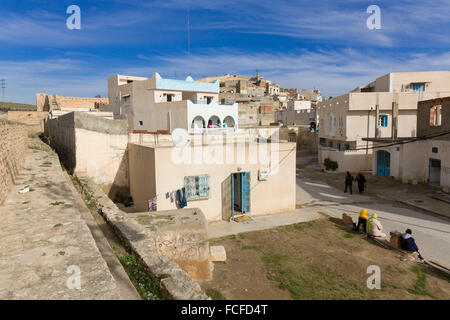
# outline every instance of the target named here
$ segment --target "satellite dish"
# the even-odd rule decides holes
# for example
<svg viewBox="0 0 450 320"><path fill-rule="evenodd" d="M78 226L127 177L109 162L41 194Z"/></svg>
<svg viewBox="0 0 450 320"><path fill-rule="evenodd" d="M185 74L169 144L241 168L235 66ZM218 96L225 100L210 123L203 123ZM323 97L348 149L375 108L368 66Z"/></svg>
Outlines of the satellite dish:
<svg viewBox="0 0 450 320"><path fill-rule="evenodd" d="M180 128L176 128L178 129L173 130L172 135L171 133L173 144L177 147L183 147L187 146L190 142L190 137L188 133L185 129Z"/></svg>

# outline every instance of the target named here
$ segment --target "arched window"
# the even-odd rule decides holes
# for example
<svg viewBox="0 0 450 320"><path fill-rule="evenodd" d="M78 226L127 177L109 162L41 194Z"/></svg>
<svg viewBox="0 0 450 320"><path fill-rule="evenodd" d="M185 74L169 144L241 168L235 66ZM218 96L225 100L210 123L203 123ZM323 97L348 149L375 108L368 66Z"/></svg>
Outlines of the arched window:
<svg viewBox="0 0 450 320"><path fill-rule="evenodd" d="M204 128L206 127L206 123L202 116L196 116L193 120L191 126L192 129L199 129Z"/></svg>
<svg viewBox="0 0 450 320"><path fill-rule="evenodd" d="M211 116L208 122L208 128L220 128L221 126L221 122L219 117L217 116Z"/></svg>
<svg viewBox="0 0 450 320"><path fill-rule="evenodd" d="M235 121L233 117L229 116L225 117L225 118L223 122L224 122L224 128L225 126L228 127L235 127Z"/></svg>

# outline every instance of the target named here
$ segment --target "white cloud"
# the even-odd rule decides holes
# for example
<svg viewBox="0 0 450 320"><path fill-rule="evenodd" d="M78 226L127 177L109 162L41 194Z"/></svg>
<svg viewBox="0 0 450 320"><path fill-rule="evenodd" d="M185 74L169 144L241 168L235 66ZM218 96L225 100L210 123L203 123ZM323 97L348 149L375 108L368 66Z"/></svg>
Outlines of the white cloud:
<svg viewBox="0 0 450 320"><path fill-rule="evenodd" d="M278 82L284 87L304 89L314 87L321 90L323 94L335 96L343 94L380 76L390 72L444 70L450 70L450 50L439 54L413 53L406 55L397 55L368 50L364 51L349 48L338 50L325 50L315 51L303 50L287 53L265 52L255 53L230 49L210 50L201 55L182 56L176 55L164 55L148 57L141 55L132 64L124 65L119 68L111 66L100 69L95 63L89 63L79 59L51 59L20 62L0 61L0 74L7 79L7 97L12 101L34 103L35 92L45 92L63 95L88 96L107 95L107 77L116 73L151 77L154 71L161 73L163 77L174 78L175 71L179 80L190 74L196 79L204 77L222 75L227 73L249 75L254 75L257 68L261 75L267 79Z"/></svg>

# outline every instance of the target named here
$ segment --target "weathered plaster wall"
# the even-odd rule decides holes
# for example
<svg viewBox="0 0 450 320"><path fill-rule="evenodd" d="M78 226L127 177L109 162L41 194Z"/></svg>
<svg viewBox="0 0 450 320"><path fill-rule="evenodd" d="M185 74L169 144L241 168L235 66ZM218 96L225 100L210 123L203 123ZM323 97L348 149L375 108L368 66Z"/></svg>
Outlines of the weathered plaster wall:
<svg viewBox="0 0 450 320"><path fill-rule="evenodd" d="M209 199L188 202L187 208L201 208L208 221L214 221L221 220L226 214L228 203L223 199L230 199L231 186L230 181L230 174L237 172L251 172L251 214L265 214L291 210L295 210L296 196L295 169L296 157L295 143L275 143L271 146L259 144L260 149L251 149L248 144L240 143L227 145L219 144L206 145L196 152L193 148L176 148L164 147L155 149L155 160L145 156L146 152L150 155L152 151L147 151L142 149L154 149L148 146L130 145L130 170L131 192L138 211L148 211L148 201L157 195L157 210L169 210L176 209L176 203L165 197L166 193L180 189L184 186L184 176L210 175L210 195ZM269 175L266 181L258 181L258 170L268 170L270 160L273 165L273 174ZM135 163L146 161L146 167L139 170L132 170ZM222 158L230 160L219 164L215 161L228 154L229 158ZM154 190L148 186L149 181L155 181L156 190ZM274 189L277 193L277 199L273 200ZM255 157L255 161L250 160L250 155ZM200 161L203 156L206 161Z"/></svg>
<svg viewBox="0 0 450 320"><path fill-rule="evenodd" d="M49 138L51 146L56 150L67 169L76 173L86 174L108 194L113 197L118 190L122 192L128 190L128 157L126 152L128 143L127 122L124 120L113 120L97 117L79 112L72 112L54 119L49 119L46 132Z"/></svg>

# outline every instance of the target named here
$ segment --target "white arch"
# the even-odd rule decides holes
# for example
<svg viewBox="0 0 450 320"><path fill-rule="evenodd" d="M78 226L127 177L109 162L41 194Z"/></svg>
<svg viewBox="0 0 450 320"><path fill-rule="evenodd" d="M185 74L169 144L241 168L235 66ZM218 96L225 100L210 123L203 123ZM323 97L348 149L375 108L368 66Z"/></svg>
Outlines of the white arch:
<svg viewBox="0 0 450 320"><path fill-rule="evenodd" d="M216 126L221 127L222 122L221 121L219 117L215 115L213 115L209 118L208 123L208 125Z"/></svg>
<svg viewBox="0 0 450 320"><path fill-rule="evenodd" d="M205 119L201 116L196 116L193 120L191 124L191 128L194 129L199 129L204 128L206 127L206 123Z"/></svg>
<svg viewBox="0 0 450 320"><path fill-rule="evenodd" d="M236 126L236 123L235 119L231 116L227 116L223 121L224 124L226 124L226 127L233 128Z"/></svg>

